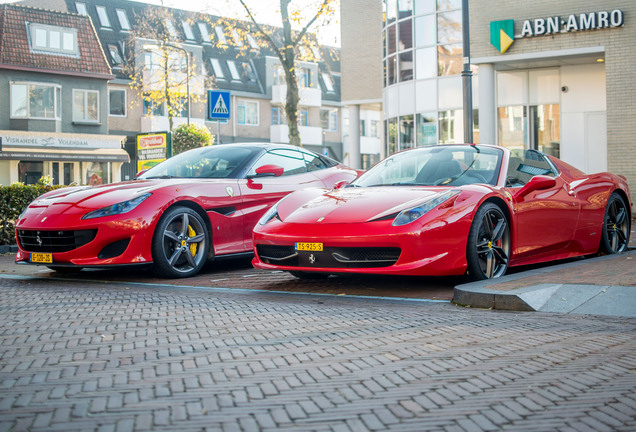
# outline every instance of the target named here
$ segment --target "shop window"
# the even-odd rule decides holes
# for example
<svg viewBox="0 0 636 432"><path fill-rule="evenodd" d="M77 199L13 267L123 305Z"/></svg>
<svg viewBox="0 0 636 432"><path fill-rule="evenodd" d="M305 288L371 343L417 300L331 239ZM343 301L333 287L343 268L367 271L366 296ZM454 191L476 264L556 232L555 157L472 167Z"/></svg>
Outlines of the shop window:
<svg viewBox="0 0 636 432"><path fill-rule="evenodd" d="M59 119L61 106L61 87L55 85L35 83L25 83L13 82L10 84L11 92L11 118L51 119Z"/></svg>
<svg viewBox="0 0 636 432"><path fill-rule="evenodd" d="M99 92L94 90L89 90L73 89L73 122L88 122L95 123L99 121Z"/></svg>
<svg viewBox="0 0 636 432"><path fill-rule="evenodd" d="M400 150L411 148L415 146L414 138L414 120L413 115L400 116L400 124L399 128L400 136L400 147L399 145Z"/></svg>
<svg viewBox="0 0 636 432"><path fill-rule="evenodd" d="M106 179L108 170L107 163L101 162L89 162L86 173L86 184L92 186L108 183L107 178Z"/></svg>
<svg viewBox="0 0 636 432"><path fill-rule="evenodd" d="M457 129L457 128L463 124L463 119L461 110L450 110L439 112L439 141L441 144L452 143L457 143L456 139L461 135Z"/></svg>
<svg viewBox="0 0 636 432"><path fill-rule="evenodd" d="M126 117L126 91L122 89L109 89L109 115L114 116Z"/></svg>
<svg viewBox="0 0 636 432"><path fill-rule="evenodd" d="M398 118L392 118L387 121L386 135L386 141L388 145L388 154L390 155L394 153L398 150Z"/></svg>
<svg viewBox="0 0 636 432"><path fill-rule="evenodd" d="M435 113L424 113L420 114L417 114L416 133L416 141L418 147L429 145L435 145L437 142L437 122Z"/></svg>
<svg viewBox="0 0 636 432"><path fill-rule="evenodd" d="M237 106L237 121L239 125L259 126L258 115L259 110L258 107L258 102L253 101L239 100Z"/></svg>
<svg viewBox="0 0 636 432"><path fill-rule="evenodd" d="M20 161L18 164L18 176L21 183L29 185L36 184L41 177L43 176L44 164L42 161Z"/></svg>

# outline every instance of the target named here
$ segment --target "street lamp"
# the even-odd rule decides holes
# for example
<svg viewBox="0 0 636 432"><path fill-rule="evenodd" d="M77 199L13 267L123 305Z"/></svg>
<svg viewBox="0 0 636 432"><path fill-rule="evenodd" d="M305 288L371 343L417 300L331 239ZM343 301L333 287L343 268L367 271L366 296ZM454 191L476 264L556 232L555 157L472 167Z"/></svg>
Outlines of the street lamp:
<svg viewBox="0 0 636 432"><path fill-rule="evenodd" d="M190 125L190 108L191 110L190 93L189 76L190 72L189 65L190 52L180 46L166 42L161 41L159 46L150 44L148 45L144 45L144 49L150 51L158 48L161 46L165 46L169 47L173 49L180 50L184 52L186 60L186 82L187 104L187 124Z"/></svg>

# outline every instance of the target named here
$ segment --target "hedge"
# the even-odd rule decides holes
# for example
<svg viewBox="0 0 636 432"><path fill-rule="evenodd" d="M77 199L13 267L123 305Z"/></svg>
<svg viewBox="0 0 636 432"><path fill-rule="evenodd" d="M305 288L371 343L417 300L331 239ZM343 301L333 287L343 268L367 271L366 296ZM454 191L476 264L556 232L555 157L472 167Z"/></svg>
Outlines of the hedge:
<svg viewBox="0 0 636 432"><path fill-rule="evenodd" d="M15 238L14 223L27 206L35 199L46 192L61 187L59 186L51 186L44 181L40 181L35 185L25 185L21 183L16 183L9 186L0 186L0 245L12 245L16 243Z"/></svg>

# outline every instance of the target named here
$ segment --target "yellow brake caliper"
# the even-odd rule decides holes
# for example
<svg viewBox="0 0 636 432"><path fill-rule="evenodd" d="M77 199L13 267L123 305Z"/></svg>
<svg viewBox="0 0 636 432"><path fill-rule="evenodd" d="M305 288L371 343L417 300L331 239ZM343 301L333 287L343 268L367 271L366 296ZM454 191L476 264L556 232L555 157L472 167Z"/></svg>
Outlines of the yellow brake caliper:
<svg viewBox="0 0 636 432"><path fill-rule="evenodd" d="M197 244L195 243L191 243L189 246L190 253L194 256L196 255L197 248ZM188 228L188 237L191 238L195 236L196 234L195 230L189 225Z"/></svg>

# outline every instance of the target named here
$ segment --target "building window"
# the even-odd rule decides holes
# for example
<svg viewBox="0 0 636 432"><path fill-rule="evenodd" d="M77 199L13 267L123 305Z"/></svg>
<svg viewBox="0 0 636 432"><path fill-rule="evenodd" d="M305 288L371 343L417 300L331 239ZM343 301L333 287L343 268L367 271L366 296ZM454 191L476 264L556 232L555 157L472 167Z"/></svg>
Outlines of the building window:
<svg viewBox="0 0 636 432"><path fill-rule="evenodd" d="M247 82L252 84L257 83L257 77L253 69L251 64L247 62L242 62L241 64L243 71L245 78L246 76Z"/></svg>
<svg viewBox="0 0 636 432"><path fill-rule="evenodd" d="M210 61L213 71L214 76L218 79L225 79L225 76L219 60L214 58L213 57Z"/></svg>
<svg viewBox="0 0 636 432"><path fill-rule="evenodd" d="M59 119L61 106L61 87L49 84L29 83L11 83L11 99L10 103L11 107L11 118L51 119Z"/></svg>
<svg viewBox="0 0 636 432"><path fill-rule="evenodd" d="M122 89L109 89L109 115L113 116L126 117L126 91Z"/></svg>
<svg viewBox="0 0 636 432"><path fill-rule="evenodd" d="M308 111L305 109L300 109L299 112L299 126L309 126L308 117Z"/></svg>
<svg viewBox="0 0 636 432"><path fill-rule="evenodd" d="M411 148L415 146L414 126L413 115L400 116L400 120L399 130L400 134L399 138L400 140L400 150Z"/></svg>
<svg viewBox="0 0 636 432"><path fill-rule="evenodd" d="M121 9L116 9L116 13L122 30L128 31L131 29L129 21L126 13L125 10Z"/></svg>
<svg viewBox="0 0 636 432"><path fill-rule="evenodd" d="M239 125L259 126L258 117L259 119L259 109L258 102L254 101L239 100L237 106L237 121Z"/></svg>
<svg viewBox="0 0 636 432"><path fill-rule="evenodd" d="M210 35L208 31L207 24L203 22L198 22L197 24L200 34L201 34L202 42L210 42Z"/></svg>
<svg viewBox="0 0 636 432"><path fill-rule="evenodd" d="M271 124L274 125L278 125L282 124L280 109L276 107L273 107L271 113L272 111L272 120Z"/></svg>
<svg viewBox="0 0 636 432"><path fill-rule="evenodd" d="M165 27L168 33L172 38L176 38L178 36L177 35L176 29L173 22L169 19L165 19L164 22Z"/></svg>
<svg viewBox="0 0 636 432"><path fill-rule="evenodd" d="M222 26L215 26L215 32L219 41L220 44L224 45L228 44L227 43Z"/></svg>
<svg viewBox="0 0 636 432"><path fill-rule="evenodd" d="M248 33L246 36L249 44L253 49L258 49L259 47L258 43L256 41L252 35Z"/></svg>
<svg viewBox="0 0 636 432"><path fill-rule="evenodd" d="M111 26L108 16L106 8L103 6L96 6L96 8L101 26L102 27L106 28L110 28Z"/></svg>
<svg viewBox="0 0 636 432"><path fill-rule="evenodd" d="M185 21L182 21L182 26L187 40L194 40L194 34L191 27L189 23Z"/></svg>
<svg viewBox="0 0 636 432"><path fill-rule="evenodd" d="M111 57L112 63L113 66L118 67L116 66L120 66L123 64L123 60L116 45L108 45L108 50Z"/></svg>
<svg viewBox="0 0 636 432"><path fill-rule="evenodd" d="M82 2L76 2L75 4L77 13L81 15L88 15L86 4Z"/></svg>
<svg viewBox="0 0 636 432"><path fill-rule="evenodd" d="M232 29L232 35L236 46L240 47L243 46L243 42L240 37L239 34L236 29Z"/></svg>
<svg viewBox="0 0 636 432"><path fill-rule="evenodd" d="M238 71L235 61L231 60L227 60L227 64L230 71L231 77L233 81L239 81L241 80L241 76Z"/></svg>
<svg viewBox="0 0 636 432"><path fill-rule="evenodd" d="M322 77L325 89L328 92L334 92L334 85L331 77L328 73L324 72L323 71L322 76Z"/></svg>
<svg viewBox="0 0 636 432"><path fill-rule="evenodd" d="M164 102L158 102L152 99L150 96L146 95L143 99L143 116L165 116Z"/></svg>
<svg viewBox="0 0 636 432"><path fill-rule="evenodd" d="M87 90L73 89L73 122L88 122L95 123L99 121L99 92L94 90Z"/></svg>
<svg viewBox="0 0 636 432"><path fill-rule="evenodd" d="M338 116L338 112L335 108L331 110L321 110L320 114L321 120L321 128L324 130L333 131L337 131Z"/></svg>
<svg viewBox="0 0 636 432"><path fill-rule="evenodd" d="M32 51L45 52L55 54L60 54L77 55L77 30L73 28L60 27L34 23L29 24L31 48Z"/></svg>
<svg viewBox="0 0 636 432"><path fill-rule="evenodd" d="M311 85L311 73L309 69L305 68L298 68L298 83L300 88L309 88Z"/></svg>
<svg viewBox="0 0 636 432"><path fill-rule="evenodd" d="M418 147L429 145L435 145L437 142L437 123L435 113L426 113L422 114L417 114L416 133L416 142Z"/></svg>

